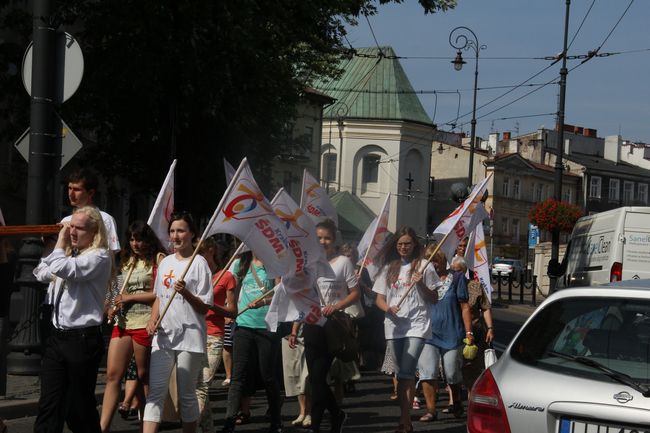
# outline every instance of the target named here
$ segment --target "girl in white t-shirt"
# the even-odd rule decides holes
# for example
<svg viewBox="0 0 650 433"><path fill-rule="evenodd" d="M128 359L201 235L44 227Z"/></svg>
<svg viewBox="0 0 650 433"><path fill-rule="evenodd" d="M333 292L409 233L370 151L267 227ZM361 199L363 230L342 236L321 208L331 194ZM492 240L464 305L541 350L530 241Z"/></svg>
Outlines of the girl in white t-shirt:
<svg viewBox="0 0 650 433"><path fill-rule="evenodd" d="M154 284L154 291L156 295L147 329L150 334L154 334L150 367L150 388L143 419L143 433L156 433L159 428L164 400L167 394L170 375L175 364L177 368L177 386L184 433L191 433L196 431L199 414L198 402L195 393L198 374L201 368L206 348L207 335L205 315L213 301L210 269L205 259L200 255L196 256L183 279L179 280L187 266L194 250L193 244L197 231L191 216L187 212L172 216L169 228L170 239L175 253L160 261ZM158 329L156 324L163 310L171 298L175 290L176 293Z"/></svg>
<svg viewBox="0 0 650 433"><path fill-rule="evenodd" d="M326 220L316 225L317 235L331 266L329 270L325 267L320 271L316 283L320 298L322 315L328 318L338 311L343 311L359 299L360 293L354 265L348 258L337 253L335 245L337 228L331 220ZM322 326L304 323L303 331L306 360L309 373L309 379L312 391L311 427L314 433L319 433L322 418L325 408L329 413L331 418L330 422L331 432L340 433L347 416L340 408L335 397L327 383L327 376L334 357L329 354L325 333ZM293 331L289 339L290 346L295 346L295 335Z"/></svg>
<svg viewBox="0 0 650 433"><path fill-rule="evenodd" d="M414 395L415 373L418 359L424 345L424 341L431 336L429 309L430 304L437 301L437 293L434 289L439 280L432 266L427 266L422 274L420 269L424 264L422 258L422 248L413 229L409 227L402 227L384 246L378 255L378 259L381 270L375 281L373 291L377 293L376 305L385 313L384 329L387 342L395 356L395 371L397 379L397 393L401 411L400 425L395 432L412 432L410 417L411 403ZM413 284L417 285L408 294L401 305L397 305Z"/></svg>

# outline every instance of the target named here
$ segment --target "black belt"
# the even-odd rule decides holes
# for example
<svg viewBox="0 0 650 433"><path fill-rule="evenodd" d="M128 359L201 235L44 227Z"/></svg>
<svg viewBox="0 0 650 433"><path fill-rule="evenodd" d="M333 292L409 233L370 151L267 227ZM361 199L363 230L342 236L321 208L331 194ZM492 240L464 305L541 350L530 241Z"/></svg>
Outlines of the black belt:
<svg viewBox="0 0 650 433"><path fill-rule="evenodd" d="M102 335L101 325L97 325L95 326L81 328L63 329L54 328L52 331L52 335L61 338L76 338L80 337Z"/></svg>

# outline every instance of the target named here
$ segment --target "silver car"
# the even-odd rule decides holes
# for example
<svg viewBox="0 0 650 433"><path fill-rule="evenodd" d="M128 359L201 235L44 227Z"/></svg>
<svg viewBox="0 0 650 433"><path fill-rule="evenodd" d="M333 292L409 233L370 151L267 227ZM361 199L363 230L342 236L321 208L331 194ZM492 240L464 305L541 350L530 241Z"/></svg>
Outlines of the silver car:
<svg viewBox="0 0 650 433"><path fill-rule="evenodd" d="M650 280L634 280L621 283L562 290L549 297L527 321L496 364L484 372L472 389L468 412L468 431L472 433L599 433L632 433L650 432Z"/></svg>

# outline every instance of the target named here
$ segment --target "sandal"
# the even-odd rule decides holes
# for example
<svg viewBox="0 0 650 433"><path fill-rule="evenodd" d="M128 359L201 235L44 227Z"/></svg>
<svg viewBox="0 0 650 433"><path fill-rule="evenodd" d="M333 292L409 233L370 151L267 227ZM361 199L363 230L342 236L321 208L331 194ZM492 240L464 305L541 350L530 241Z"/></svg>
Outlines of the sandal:
<svg viewBox="0 0 650 433"><path fill-rule="evenodd" d="M390 396L390 400L397 400L398 398L398 397L397 393L392 393Z"/></svg>
<svg viewBox="0 0 650 433"><path fill-rule="evenodd" d="M241 425L250 423L251 419L251 417L250 413L246 414L241 412L235 416L235 424L237 425Z"/></svg>
<svg viewBox="0 0 650 433"><path fill-rule="evenodd" d="M118 405L117 411L124 420L127 420L130 415L131 409L129 405L124 402L123 402Z"/></svg>
<svg viewBox="0 0 650 433"><path fill-rule="evenodd" d="M453 405L450 405L440 411L444 414L447 414L452 413L453 407Z"/></svg>
<svg viewBox="0 0 650 433"><path fill-rule="evenodd" d="M421 422L432 422L437 420L437 413L427 413L418 419Z"/></svg>

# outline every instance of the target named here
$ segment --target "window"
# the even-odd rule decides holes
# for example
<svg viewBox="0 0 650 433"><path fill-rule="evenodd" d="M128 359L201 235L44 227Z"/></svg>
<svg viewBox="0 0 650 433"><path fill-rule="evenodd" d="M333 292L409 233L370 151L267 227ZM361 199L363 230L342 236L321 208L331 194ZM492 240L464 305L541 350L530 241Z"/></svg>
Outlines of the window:
<svg viewBox="0 0 650 433"><path fill-rule="evenodd" d="M512 196L513 198L518 199L520 198L520 180L518 179L514 179L513 181Z"/></svg>
<svg viewBox="0 0 650 433"><path fill-rule="evenodd" d="M323 172L325 175L325 182L332 182L336 181L337 156L336 154L330 153L325 153L323 159Z"/></svg>
<svg viewBox="0 0 650 433"><path fill-rule="evenodd" d="M645 184L641 183L639 184L638 185L638 192L637 199L640 205L647 205L648 201L648 184Z"/></svg>
<svg viewBox="0 0 650 433"><path fill-rule="evenodd" d="M634 182L624 181L623 190L623 203L626 205L632 204L634 196Z"/></svg>
<svg viewBox="0 0 650 433"><path fill-rule="evenodd" d="M609 377L596 369L586 367L580 362L568 362L564 359L580 356L590 359L631 377L636 383L648 383L650 375L647 365L647 325L650 314L650 304L647 299L638 299L574 296L558 299L542 308L524 327L512 345L510 355L517 361L534 367L537 373L544 369L556 376L563 375L567 380L578 377L609 384L613 383Z"/></svg>
<svg viewBox="0 0 650 433"><path fill-rule="evenodd" d="M520 230L519 219L513 218L512 221L512 234L513 240L518 240L520 235Z"/></svg>
<svg viewBox="0 0 650 433"><path fill-rule="evenodd" d="M502 218L502 231L504 235L507 235L509 233L508 218Z"/></svg>
<svg viewBox="0 0 650 433"><path fill-rule="evenodd" d="M535 201L539 202L543 201L543 195L544 185L542 184L538 184L536 185L535 194Z"/></svg>
<svg viewBox="0 0 650 433"><path fill-rule="evenodd" d="M590 180L589 197L592 198L598 198L598 200L601 196L601 177L597 176L591 176Z"/></svg>
<svg viewBox="0 0 650 433"><path fill-rule="evenodd" d="M504 197L508 197L509 195L510 184L510 180L507 176L506 178L504 178L502 186L502 194Z"/></svg>
<svg viewBox="0 0 650 433"><path fill-rule="evenodd" d="M378 181L379 164L380 158L378 155L367 155L363 157L362 175L363 183L377 183Z"/></svg>
<svg viewBox="0 0 650 433"><path fill-rule="evenodd" d="M620 183L619 179L610 179L609 182L609 191L608 195L609 201L611 201L616 202L620 200Z"/></svg>
<svg viewBox="0 0 650 433"><path fill-rule="evenodd" d="M572 197L572 189L567 188L563 188L563 201L568 202L566 203L571 203Z"/></svg>

